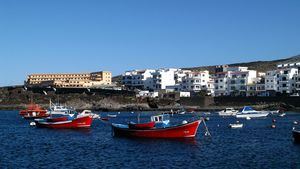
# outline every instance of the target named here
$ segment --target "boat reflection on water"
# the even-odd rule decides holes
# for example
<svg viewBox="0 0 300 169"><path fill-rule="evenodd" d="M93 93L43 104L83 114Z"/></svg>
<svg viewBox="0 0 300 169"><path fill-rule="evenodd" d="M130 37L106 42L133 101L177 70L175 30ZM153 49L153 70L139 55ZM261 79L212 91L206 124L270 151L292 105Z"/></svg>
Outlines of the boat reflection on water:
<svg viewBox="0 0 300 169"><path fill-rule="evenodd" d="M201 145L201 144L203 140L199 140L196 138L177 138L167 139L161 138L157 139L139 138L134 138L134 139L127 137L115 137L114 140L116 140L128 142L132 142L138 145L142 144L145 145L158 145L171 143L169 144L176 144L193 145Z"/></svg>
<svg viewBox="0 0 300 169"><path fill-rule="evenodd" d="M57 133L68 134L77 134L75 133L81 134L88 135L92 134L92 130L94 129L88 128L84 128L68 129L64 129L54 130L50 128L36 128L36 130L47 130L47 132Z"/></svg>

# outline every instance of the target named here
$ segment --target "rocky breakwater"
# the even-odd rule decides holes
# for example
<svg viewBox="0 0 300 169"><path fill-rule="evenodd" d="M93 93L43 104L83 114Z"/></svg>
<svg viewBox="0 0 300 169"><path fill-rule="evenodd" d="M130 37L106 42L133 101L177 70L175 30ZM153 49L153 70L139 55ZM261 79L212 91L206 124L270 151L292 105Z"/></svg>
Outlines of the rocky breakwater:
<svg viewBox="0 0 300 169"><path fill-rule="evenodd" d="M20 86L18 87L10 87L0 88L0 109L11 110L15 110L24 109L28 103L33 102L39 104L44 108L48 108L50 99L55 103L56 102L70 106L78 110L89 109L93 110L106 111L117 111L148 110L169 109L176 105L176 101L169 100L165 102L163 101L158 101L158 99L155 101L147 99L140 99L136 98L134 92L124 91L118 91L99 89L95 90L79 89L55 89L55 90L46 88L32 89L28 89Z"/></svg>

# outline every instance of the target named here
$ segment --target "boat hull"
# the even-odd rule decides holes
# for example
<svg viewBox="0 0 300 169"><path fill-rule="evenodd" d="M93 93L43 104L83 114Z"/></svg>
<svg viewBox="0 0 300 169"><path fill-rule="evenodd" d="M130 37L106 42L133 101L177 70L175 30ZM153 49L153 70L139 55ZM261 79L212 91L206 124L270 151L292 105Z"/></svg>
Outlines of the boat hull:
<svg viewBox="0 0 300 169"><path fill-rule="evenodd" d="M219 112L219 114L218 112L219 116L234 116L238 113L236 112L228 112L230 113L226 112Z"/></svg>
<svg viewBox="0 0 300 169"><path fill-rule="evenodd" d="M260 113L252 114L248 113L250 114L242 113L240 114L236 114L236 117L239 118L248 118L246 117L255 118L264 117L268 116L269 113Z"/></svg>
<svg viewBox="0 0 300 169"><path fill-rule="evenodd" d="M300 143L300 131L298 130L293 130L293 136L294 140L296 143Z"/></svg>
<svg viewBox="0 0 300 169"><path fill-rule="evenodd" d="M121 125L116 124L112 124L112 128L114 136L129 137L151 138L188 138L195 137L198 129L199 124L201 123L201 119L193 122L177 126L170 127L166 128L156 128L152 129L140 130L125 128L119 126Z"/></svg>
<svg viewBox="0 0 300 169"><path fill-rule="evenodd" d="M42 128L47 128L64 129L81 128L89 128L91 126L92 122L92 117L90 116L84 116L86 117L75 118L77 119L66 121L51 122L47 121L36 121L36 126Z"/></svg>

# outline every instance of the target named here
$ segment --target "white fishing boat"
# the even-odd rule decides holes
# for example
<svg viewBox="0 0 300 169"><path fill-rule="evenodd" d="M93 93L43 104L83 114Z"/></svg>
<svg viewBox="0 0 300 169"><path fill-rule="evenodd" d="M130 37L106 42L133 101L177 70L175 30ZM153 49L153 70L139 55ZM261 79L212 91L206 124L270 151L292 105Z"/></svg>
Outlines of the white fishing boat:
<svg viewBox="0 0 300 169"><path fill-rule="evenodd" d="M277 116L283 117L287 114L285 113L281 113Z"/></svg>
<svg viewBox="0 0 300 169"><path fill-rule="evenodd" d="M268 116L269 112L267 111L257 111L253 109L253 108L249 106L245 106L242 111L237 113L236 116L238 118L246 118L248 117L253 118L264 117Z"/></svg>
<svg viewBox="0 0 300 169"><path fill-rule="evenodd" d="M280 110L274 110L269 112L272 114L276 114L280 113Z"/></svg>
<svg viewBox="0 0 300 169"><path fill-rule="evenodd" d="M92 111L90 110L85 110L80 114L83 115L89 115L94 119L99 119L100 117L100 115L98 114L92 113Z"/></svg>
<svg viewBox="0 0 300 169"><path fill-rule="evenodd" d="M51 101L50 99L49 108L47 112L51 115L65 115L74 114L75 112L75 110L73 108L66 106L58 104L55 104L51 102Z"/></svg>
<svg viewBox="0 0 300 169"><path fill-rule="evenodd" d="M177 114L179 114L184 115L185 113L185 111L182 111Z"/></svg>
<svg viewBox="0 0 300 169"><path fill-rule="evenodd" d="M232 128L242 128L243 126L243 124L242 123L239 123L235 124L229 124L229 127Z"/></svg>
<svg viewBox="0 0 300 169"><path fill-rule="evenodd" d="M114 118L118 117L117 116L116 114L108 114L107 117Z"/></svg>
<svg viewBox="0 0 300 169"><path fill-rule="evenodd" d="M238 111L232 108L227 108L223 110L219 112L218 111L219 116L235 116L236 115Z"/></svg>

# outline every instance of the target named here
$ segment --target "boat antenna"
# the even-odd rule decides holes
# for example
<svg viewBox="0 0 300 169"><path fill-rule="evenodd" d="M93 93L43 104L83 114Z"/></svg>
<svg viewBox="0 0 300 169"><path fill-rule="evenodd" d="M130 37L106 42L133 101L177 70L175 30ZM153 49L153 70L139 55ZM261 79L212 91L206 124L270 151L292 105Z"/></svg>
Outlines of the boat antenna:
<svg viewBox="0 0 300 169"><path fill-rule="evenodd" d="M140 114L139 112L137 119L138 117L138 123L140 123Z"/></svg>

